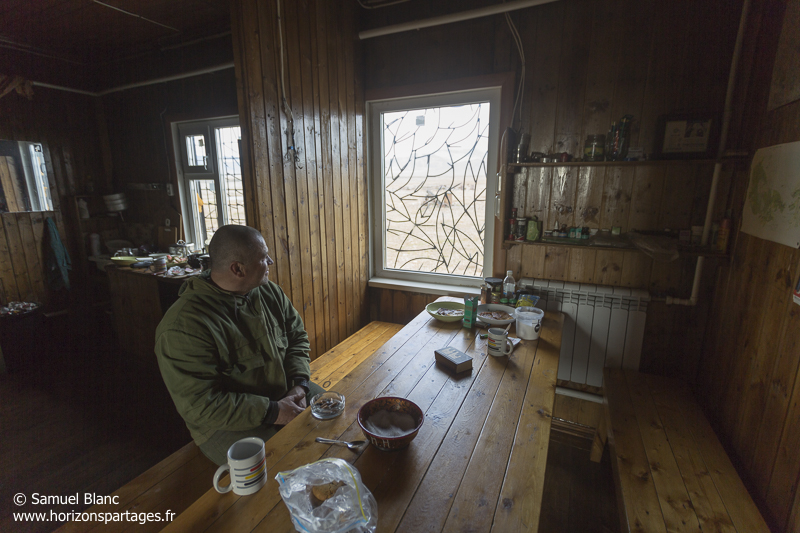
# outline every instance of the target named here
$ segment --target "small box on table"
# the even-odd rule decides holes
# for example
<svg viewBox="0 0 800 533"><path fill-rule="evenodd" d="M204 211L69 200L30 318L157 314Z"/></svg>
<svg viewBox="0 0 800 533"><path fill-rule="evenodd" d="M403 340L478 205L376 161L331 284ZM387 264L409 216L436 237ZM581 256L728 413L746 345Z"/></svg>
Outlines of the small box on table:
<svg viewBox="0 0 800 533"><path fill-rule="evenodd" d="M472 369L472 357L450 346L435 350L435 360L444 367L456 373L460 373Z"/></svg>

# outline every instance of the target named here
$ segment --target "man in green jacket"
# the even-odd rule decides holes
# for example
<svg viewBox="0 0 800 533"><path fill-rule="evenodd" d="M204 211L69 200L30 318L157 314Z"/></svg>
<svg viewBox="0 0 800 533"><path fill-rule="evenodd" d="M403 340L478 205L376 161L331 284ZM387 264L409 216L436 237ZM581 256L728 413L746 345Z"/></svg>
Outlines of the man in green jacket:
<svg viewBox="0 0 800 533"><path fill-rule="evenodd" d="M212 269L186 281L180 289L179 298L166 313L156 331L156 353L162 376L178 411L185 421L194 440L206 456L219 465L226 463L228 448L239 439L254 436L267 440L305 409L309 398L323 389L310 382L309 341L301 317L278 285L268 280L269 266L273 264L263 237L254 227L227 225L218 229L209 244Z"/></svg>

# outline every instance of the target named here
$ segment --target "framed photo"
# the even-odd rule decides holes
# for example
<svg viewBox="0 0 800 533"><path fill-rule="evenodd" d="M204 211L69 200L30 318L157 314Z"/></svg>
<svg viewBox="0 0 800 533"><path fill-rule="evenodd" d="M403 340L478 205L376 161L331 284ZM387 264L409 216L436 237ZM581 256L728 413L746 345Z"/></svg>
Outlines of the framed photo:
<svg viewBox="0 0 800 533"><path fill-rule="evenodd" d="M718 139L718 120L716 116L709 114L683 114L679 115L664 115L659 118L656 131L656 144L654 151L654 159L702 159L715 157Z"/></svg>

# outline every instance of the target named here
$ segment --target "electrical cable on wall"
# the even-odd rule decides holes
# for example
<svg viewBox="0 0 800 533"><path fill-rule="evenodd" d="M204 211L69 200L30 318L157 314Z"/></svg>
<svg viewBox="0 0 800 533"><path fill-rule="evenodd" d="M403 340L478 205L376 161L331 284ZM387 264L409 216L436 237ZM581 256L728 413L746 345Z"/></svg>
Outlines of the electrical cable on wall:
<svg viewBox="0 0 800 533"><path fill-rule="evenodd" d="M517 96L516 96L513 110L512 111L512 129L513 127L513 118L519 104L519 122L520 128L522 123L522 102L526 73L526 63L523 45L518 31L509 14L506 11L505 17L511 33L517 46L520 57L521 65L520 78Z"/></svg>
<svg viewBox="0 0 800 533"><path fill-rule="evenodd" d="M357 0L361 7L367 9L374 9L393 5L407 2L408 0L398 0L372 5L365 4L362 0Z"/></svg>
<svg viewBox="0 0 800 533"><path fill-rule="evenodd" d="M277 0L277 20L280 48L280 70L281 80L282 100L284 111L290 121L286 131L288 147L284 159L288 161L293 159L295 166L302 169L299 165L300 160L296 146L294 135L294 119L292 111L287 102L286 97L284 67L284 50L281 20L281 1ZM294 154L292 158L292 151Z"/></svg>

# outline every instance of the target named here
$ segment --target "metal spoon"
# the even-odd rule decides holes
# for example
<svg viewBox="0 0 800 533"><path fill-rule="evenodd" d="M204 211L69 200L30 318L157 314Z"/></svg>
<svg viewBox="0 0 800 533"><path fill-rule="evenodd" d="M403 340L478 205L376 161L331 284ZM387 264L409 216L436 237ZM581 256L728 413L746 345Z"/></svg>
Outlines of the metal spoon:
<svg viewBox="0 0 800 533"><path fill-rule="evenodd" d="M328 444L334 444L344 446L353 451L360 451L368 442L364 440L350 441L346 441L329 439L321 437L317 437L316 442Z"/></svg>

